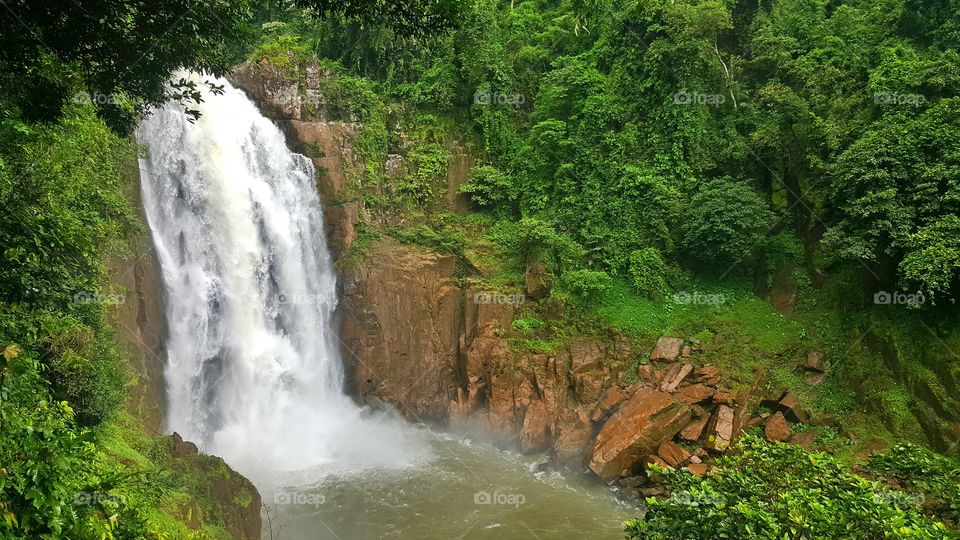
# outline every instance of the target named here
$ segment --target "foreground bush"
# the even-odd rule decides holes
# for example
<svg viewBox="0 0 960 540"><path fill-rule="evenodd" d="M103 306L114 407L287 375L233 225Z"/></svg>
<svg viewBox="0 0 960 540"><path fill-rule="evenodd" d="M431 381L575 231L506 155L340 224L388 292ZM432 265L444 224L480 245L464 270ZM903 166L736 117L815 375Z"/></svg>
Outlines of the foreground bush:
<svg viewBox="0 0 960 540"><path fill-rule="evenodd" d="M867 466L870 471L895 480L918 500L923 501L925 508L933 512L939 518L960 526L960 462L911 443L902 443L872 457Z"/></svg>
<svg viewBox="0 0 960 540"><path fill-rule="evenodd" d="M944 525L921 515L918 500L851 473L831 456L820 453L809 453L796 446L779 443L770 444L755 436L745 436L731 454L718 462L720 468L700 479L684 471L658 471L673 488L671 496L662 500L648 499L648 511L643 517L626 523L627 538L653 540L706 538L715 539L889 539L937 539L950 537Z"/></svg>

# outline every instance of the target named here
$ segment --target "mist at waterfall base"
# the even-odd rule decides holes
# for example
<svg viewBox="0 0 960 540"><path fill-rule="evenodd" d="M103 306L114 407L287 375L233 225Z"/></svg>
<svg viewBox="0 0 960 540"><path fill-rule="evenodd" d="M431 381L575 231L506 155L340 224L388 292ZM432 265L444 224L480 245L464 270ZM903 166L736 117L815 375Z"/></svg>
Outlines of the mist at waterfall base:
<svg viewBox="0 0 960 540"><path fill-rule="evenodd" d="M166 379L168 407L165 428L197 443L204 452L219 456L255 483L268 509L265 534L276 538L479 537L621 537L620 522L630 516L603 486L538 471L534 465L544 456L523 456L407 423L392 412L359 407L342 392L344 376L332 320L336 306L336 277L323 232L323 218L312 161L289 150L279 129L241 92L224 80L180 73L203 88L206 79L224 87L221 95L204 94L200 118L191 124L181 104L172 103L153 112L140 126L136 135L146 151L140 165L143 204L162 271L168 328Z"/></svg>

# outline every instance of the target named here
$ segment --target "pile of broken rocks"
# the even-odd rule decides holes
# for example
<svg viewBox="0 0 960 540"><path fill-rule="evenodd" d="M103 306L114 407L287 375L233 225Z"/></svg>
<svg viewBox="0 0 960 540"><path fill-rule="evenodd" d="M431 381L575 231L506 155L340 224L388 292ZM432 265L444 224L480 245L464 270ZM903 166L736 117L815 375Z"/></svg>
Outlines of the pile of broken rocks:
<svg viewBox="0 0 960 540"><path fill-rule="evenodd" d="M817 436L816 432L792 429L795 424L832 425L832 419L813 419L799 406L796 395L786 391L770 396L765 373L756 373L748 389L737 392L730 391L716 366L709 364L697 366L696 357L702 350L699 340L663 336L659 339L650 355L651 363L639 366L640 381L628 387L616 386L610 388L592 411L591 420L601 426L589 458L588 467L601 478L617 488L621 497L629 501L638 501L645 497L666 495L669 489L650 480L647 472L652 463L667 468L683 468L700 477L716 466L710 464L712 458L723 454L741 433L755 427L761 428L768 440L788 442L811 449ZM824 373L823 354L812 352L798 368L811 376Z"/></svg>

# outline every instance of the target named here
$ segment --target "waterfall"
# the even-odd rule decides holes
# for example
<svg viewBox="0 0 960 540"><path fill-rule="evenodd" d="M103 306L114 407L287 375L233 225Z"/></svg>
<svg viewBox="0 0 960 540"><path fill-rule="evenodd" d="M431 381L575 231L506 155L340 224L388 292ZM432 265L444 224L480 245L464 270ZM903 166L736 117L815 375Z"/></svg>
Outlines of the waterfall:
<svg viewBox="0 0 960 540"><path fill-rule="evenodd" d="M413 430L389 414L361 409L342 393L344 375L332 319L336 304L336 277L324 237L322 210L316 187L314 166L308 158L290 151L280 130L257 110L252 101L222 78L216 80L224 89L222 95L205 94L197 122L189 122L182 105L171 103L154 111L139 127L136 137L147 150L140 163L143 204L162 271L168 324L166 380L168 404L166 428L196 442L206 452L219 455L261 487L280 481L306 481L331 471L349 471L369 467L405 467L426 458L426 445ZM181 73L201 85L205 77Z"/></svg>

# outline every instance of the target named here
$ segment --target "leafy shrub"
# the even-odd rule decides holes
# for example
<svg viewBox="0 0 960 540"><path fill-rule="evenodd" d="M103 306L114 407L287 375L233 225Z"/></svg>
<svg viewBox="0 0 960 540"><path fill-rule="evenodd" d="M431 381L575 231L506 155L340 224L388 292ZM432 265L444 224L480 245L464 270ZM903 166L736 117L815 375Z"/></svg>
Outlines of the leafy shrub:
<svg viewBox="0 0 960 540"><path fill-rule="evenodd" d="M889 115L875 123L835 161L831 202L836 210L837 222L824 233L825 253L841 258L882 266L880 274L896 271L902 287L908 290L920 290L933 299L956 296L953 290L959 276L960 248L957 241L960 225L956 182L957 156L960 151L960 134L955 128L960 115L960 99L952 97L937 102L912 119Z"/></svg>
<svg viewBox="0 0 960 540"><path fill-rule="evenodd" d="M893 477L910 492L918 492L925 497L937 516L951 522L955 525L960 525L960 462L911 443L902 443L871 457L867 465L868 469L884 476Z"/></svg>
<svg viewBox="0 0 960 540"><path fill-rule="evenodd" d="M338 66L334 71L335 77L320 78L319 92L324 98L324 105L333 118L351 122L360 122L364 124L376 123L379 125L384 122L385 114L385 107L381 98L377 93L372 83L364 79L340 73Z"/></svg>
<svg viewBox="0 0 960 540"><path fill-rule="evenodd" d="M101 122L95 119L89 106L69 108L64 118L56 125L39 126L27 125L13 118L0 122L0 199L5 203L0 219L0 299L12 302L35 302L39 304L66 305L72 303L76 294L98 292L103 273L102 255L123 249L122 239L137 228L136 216L121 191L135 162L135 147L132 142L116 136Z"/></svg>
<svg viewBox="0 0 960 540"><path fill-rule="evenodd" d="M530 334L537 330L541 329L545 326L545 322L543 320L532 317L516 318L512 323L513 329L525 334Z"/></svg>
<svg viewBox="0 0 960 540"><path fill-rule="evenodd" d="M705 268L713 267L725 273L728 268L742 260L748 263L756 261L762 251L764 238L775 222L775 216L769 209L762 196L747 183L726 178L709 182L690 200L683 228L683 244L690 259Z"/></svg>
<svg viewBox="0 0 960 540"><path fill-rule="evenodd" d="M537 218L523 218L519 223L506 220L499 221L492 229L490 235L491 240L518 255L523 262L534 260L543 261L549 270L555 274L561 273L566 269L576 268L582 264L584 250L578 243L568 236L558 232L549 224Z"/></svg>
<svg viewBox="0 0 960 540"><path fill-rule="evenodd" d="M100 349L102 353L84 357L73 351L67 351L50 361L48 374L54 398L68 402L75 411L77 423L84 426L94 426L108 418L122 403L126 396L125 389L127 378L122 365L122 361L115 352Z"/></svg>
<svg viewBox="0 0 960 540"><path fill-rule="evenodd" d="M459 188L460 193L467 195L476 206L486 209L495 208L510 208L516 196L516 189L509 175L492 166L485 165L472 169L468 181Z"/></svg>
<svg viewBox="0 0 960 540"><path fill-rule="evenodd" d="M951 288L957 279L957 268L960 268L960 217L953 215L942 216L938 221L921 228L911 235L906 243L911 250L900 263L901 285L908 290L924 290L934 303L938 297L949 297Z"/></svg>
<svg viewBox="0 0 960 540"><path fill-rule="evenodd" d="M779 443L767 443L757 436L748 434L743 437L732 453L718 461L719 469L701 478L682 470L669 471L658 468L659 474L674 488L671 496L662 500L648 499L648 513L641 519L627 522L627 537L633 539L656 540L686 538L738 539L742 538L789 539L939 539L948 537L945 526L921 515L917 506L908 498L849 472L835 459L823 453L809 453L797 446Z"/></svg>
<svg viewBox="0 0 960 540"><path fill-rule="evenodd" d="M391 232L391 236L404 243L425 246L434 249L439 252L457 255L462 257L465 249L465 241L461 233L447 228L442 228L438 231L427 225L419 225L409 230L396 229Z"/></svg>
<svg viewBox="0 0 960 540"><path fill-rule="evenodd" d="M398 180L397 187L398 191L416 205L424 205L433 200L436 187L442 182L446 175L449 156L447 151L440 143L428 143L416 147L407 155L414 171Z"/></svg>
<svg viewBox="0 0 960 540"><path fill-rule="evenodd" d="M75 429L74 410L66 402L51 400L40 376L40 365L33 352L5 344L0 359L0 464L0 538L65 538L88 539L111 538L144 538L150 535L143 510L129 506L127 500L111 493L120 484L115 479L120 476L108 470L99 470L92 432Z"/></svg>
<svg viewBox="0 0 960 540"><path fill-rule="evenodd" d="M292 68L297 67L309 57L309 50L307 46L302 44L298 36L285 33L266 36L250 55L251 59L256 62L266 60L278 68Z"/></svg>
<svg viewBox="0 0 960 540"><path fill-rule="evenodd" d="M648 298L655 299L661 298L669 292L668 278L670 270L662 258L658 249L652 247L633 251L630 257L629 268L631 280L637 292Z"/></svg>
<svg viewBox="0 0 960 540"><path fill-rule="evenodd" d="M557 279L556 287L561 293L570 297L579 307L587 307L596 305L612 286L612 278L605 272L586 269L580 269L566 272Z"/></svg>

